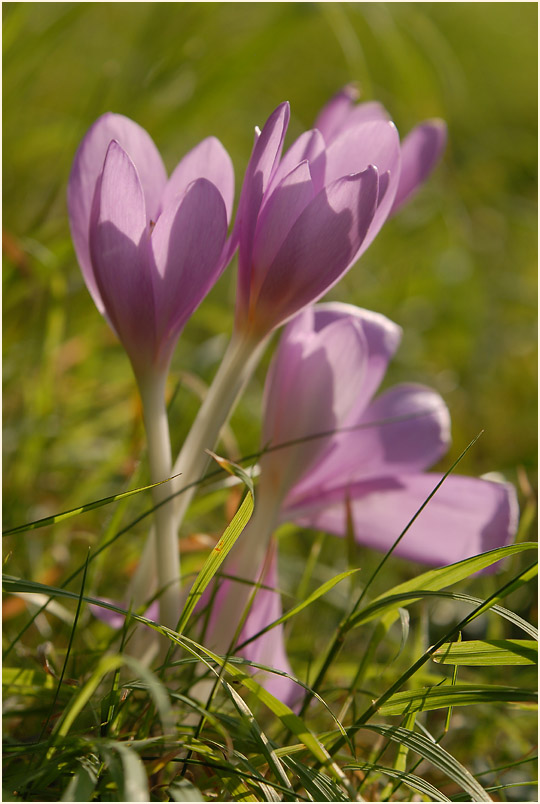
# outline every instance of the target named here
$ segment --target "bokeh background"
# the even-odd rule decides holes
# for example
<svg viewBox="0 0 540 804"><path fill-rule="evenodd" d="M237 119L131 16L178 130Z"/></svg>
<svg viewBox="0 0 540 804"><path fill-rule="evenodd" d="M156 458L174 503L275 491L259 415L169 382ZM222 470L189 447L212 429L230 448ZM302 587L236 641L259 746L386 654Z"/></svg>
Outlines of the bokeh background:
<svg viewBox="0 0 540 804"><path fill-rule="evenodd" d="M328 296L382 312L404 328L404 340L385 382L416 381L436 387L449 404L453 422L453 447L441 466L446 469L481 429L485 432L459 468L464 474L502 473L517 486L526 527L531 521L536 484L537 68L537 4L531 3L291 3L4 3L3 120L3 222L4 528L17 525L140 485L146 480L141 412L128 360L93 304L83 282L71 244L65 198L68 175L76 147L90 124L107 109L130 116L150 132L171 171L185 152L210 133L219 137L233 158L239 189L253 143L253 131L283 99L292 103L288 142L311 125L322 105L344 84L356 80L364 98L383 101L403 135L422 119L439 115L449 123L449 146L441 164L415 199L385 226L366 254ZM220 359L232 327L236 271L234 262L186 326L173 360L170 383L172 437L176 454ZM87 550L150 504L148 495L139 495L114 514L106 507L50 528L5 540L8 573L57 585L84 560ZM219 489L196 499L183 534L187 571L195 570L234 507L229 493ZM258 449L261 396L270 349L233 416L221 450L235 458ZM147 527L143 522L93 564L89 590L118 597L137 558ZM300 532L284 542L283 589L297 590L314 537ZM321 605L317 631L294 629L293 665L325 645L313 642L340 617ZM516 758L529 745L516 721L501 714L496 726L501 750ZM346 566L346 550L324 543L314 579L322 581ZM481 708L475 712L476 734L469 748L480 761L493 742L493 722ZM5 609L8 638L25 622L24 603L12 600ZM417 570L392 560L379 591ZM531 617L531 600L524 591L514 603L524 616ZM377 558L359 550L358 561L367 572ZM47 636L44 622L44 632L27 632L28 645ZM344 655L343 672L358 660ZM454 615L439 611L439 624Z"/></svg>
<svg viewBox="0 0 540 804"><path fill-rule="evenodd" d="M425 382L442 392L452 412L454 442L446 467L481 429L485 433L463 461L461 472L502 472L519 487L522 505L536 482L536 308L537 8L535 3L5 3L4 12L4 235L4 514L7 527L119 491L130 477L143 445L140 412L129 363L87 294L71 245L65 199L67 178L78 142L96 117L109 109L133 117L152 134L170 171L186 151L211 133L219 137L232 156L239 188L253 142L253 131L281 100L291 101L289 141L311 125L320 107L346 82L357 81L364 99L378 98L386 105L403 135L424 117L442 116L449 125L449 145L442 164L414 200L385 227L367 253L328 296L385 313L404 328L404 341L386 379ZM178 448L195 414L204 385L211 380L231 330L235 289L234 262L186 327L173 362L171 388L184 381L171 410L172 439ZM257 449L261 398L267 357L233 417L230 450L238 455ZM51 560L50 534L19 541L13 561L30 575ZM71 524L59 543L89 539L101 515Z"/></svg>

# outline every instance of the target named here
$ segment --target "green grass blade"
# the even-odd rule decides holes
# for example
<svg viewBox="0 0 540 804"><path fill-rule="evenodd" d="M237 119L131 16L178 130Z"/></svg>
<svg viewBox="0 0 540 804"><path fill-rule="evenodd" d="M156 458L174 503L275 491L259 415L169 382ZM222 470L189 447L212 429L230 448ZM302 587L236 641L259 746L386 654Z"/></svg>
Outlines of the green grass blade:
<svg viewBox="0 0 540 804"><path fill-rule="evenodd" d="M433 654L433 661L443 664L460 665L533 665L538 663L538 642L531 640L507 639L509 640L471 640L463 642L446 643Z"/></svg>
<svg viewBox="0 0 540 804"><path fill-rule="evenodd" d="M398 780L413 790L427 796L433 801L441 801L446 802L451 800L435 787L420 777L410 773L372 763L364 763L362 764L350 764L343 766L343 770L372 771L377 771Z"/></svg>
<svg viewBox="0 0 540 804"><path fill-rule="evenodd" d="M54 697L49 714L42 729L41 738L46 733L58 699L66 671L80 614L84 597L84 590L87 576L89 552L88 551L87 558L82 580L80 594L79 592L77 607L71 631L65 658L60 675Z"/></svg>
<svg viewBox="0 0 540 804"><path fill-rule="evenodd" d="M444 749L439 745L431 741L424 736L407 730L403 728L384 725L364 725L360 728L377 733L395 742L406 745L412 750L419 754L460 786L464 791L470 795L473 801L492 801L484 789L466 768Z"/></svg>
<svg viewBox="0 0 540 804"><path fill-rule="evenodd" d="M380 707L379 712L382 716L394 716L406 714L411 712L428 711L448 707L479 704L508 702L517 703L536 703L536 693L518 688L502 686L466 684L444 685L420 688L396 693L385 703Z"/></svg>
<svg viewBox="0 0 540 804"><path fill-rule="evenodd" d="M2 678L3 694L4 698L10 695L34 695L38 691L40 695L43 690L52 690L55 685L53 677L40 670L36 670L27 668L10 668L2 666Z"/></svg>
<svg viewBox="0 0 540 804"><path fill-rule="evenodd" d="M182 633L196 605L204 591L214 576L246 526L252 514L254 506L254 500L252 492L248 491L240 507L218 542L213 549L196 579L190 591L180 618L177 629L178 633Z"/></svg>
<svg viewBox="0 0 540 804"><path fill-rule="evenodd" d="M202 645L167 629L162 629L171 638L191 653L201 658L197 651L199 651L208 659L215 663L221 668L253 693L258 700L265 705L280 719L284 726L292 732L306 747L315 757L318 761L325 765L329 764L333 767L332 760L326 749L309 729L301 718L294 714L291 709L265 689L234 663L214 653Z"/></svg>
<svg viewBox="0 0 540 804"><path fill-rule="evenodd" d="M241 480L249 491L254 495L254 487L252 478L243 467L236 463L216 454L216 453L208 449L206 449L207 454L226 472L230 475L236 477Z"/></svg>
<svg viewBox="0 0 540 804"><path fill-rule="evenodd" d="M292 786L287 776L284 766L275 753L271 744L267 737L259 726L253 714L245 702L231 685L226 684L226 688L234 703L242 719L247 722L249 730L253 737L256 744L260 747L261 753L266 759L268 765L283 785L292 791Z"/></svg>
<svg viewBox="0 0 540 804"><path fill-rule="evenodd" d="M515 544L493 550L438 569L428 571L392 589L392 596L400 595L404 593L420 590L438 591L467 578L471 575L490 566L498 560L531 549L538 550L538 545L532 541L519 544ZM359 611L349 620L350 628L361 622L365 622L371 618L371 609L380 614L380 603L390 596L386 593L374 599L370 604Z"/></svg>
<svg viewBox="0 0 540 804"><path fill-rule="evenodd" d="M57 722L53 731L53 744L47 754L47 760L51 758L54 752L54 743L57 739L64 738L69 732L77 717L90 700L103 678L107 674L123 664L123 658L120 656L111 656L103 656L91 676L75 697L70 707L65 710Z"/></svg>
<svg viewBox="0 0 540 804"><path fill-rule="evenodd" d="M168 786L167 791L172 801L179 802L203 802L206 800L202 795L201 791L192 784L189 780L181 778L177 778Z"/></svg>
<svg viewBox="0 0 540 804"><path fill-rule="evenodd" d="M462 601L477 605L483 602L480 598L464 593L457 593L441 591L418 590L414 592L389 595L374 602L360 612L354 622L355 627L372 620L381 614L386 614L398 610L400 606L413 603L419 600L430 597L443 598ZM522 630L534 639L538 641L538 629L513 612L497 604L490 606L490 610L507 620ZM523 581L528 582L530 577ZM387 622L388 627L391 624Z"/></svg>
<svg viewBox="0 0 540 804"><path fill-rule="evenodd" d="M112 775L118 785L119 800L127 802L149 802L150 798L148 780L143 762L133 748L122 742L111 742L100 745L100 751L111 765L111 752L116 752L120 759L122 767L122 773Z"/></svg>
<svg viewBox="0 0 540 804"><path fill-rule="evenodd" d="M319 587L301 603L292 608L279 618L262 629L239 645L235 648L238 650L257 639L263 634L290 619L333 588L341 581L359 571L358 568L340 573Z"/></svg>
<svg viewBox="0 0 540 804"><path fill-rule="evenodd" d="M325 774L312 768L304 762L295 760L293 757L285 757L284 762L297 776L306 792L310 795L313 801L318 802L328 801L328 802L351 801L350 797L337 785L335 781Z"/></svg>
<svg viewBox="0 0 540 804"><path fill-rule="evenodd" d="M83 802L90 801L98 781L98 777L95 770L88 761L84 761L74 775L68 784L61 799L62 802Z"/></svg>
<svg viewBox="0 0 540 804"><path fill-rule="evenodd" d="M126 498L130 497L168 482L178 476L178 474L157 483L152 484L88 503L73 509L12 528L3 531L1 536L8 536L27 531L33 530L61 522L70 518L81 514Z"/></svg>

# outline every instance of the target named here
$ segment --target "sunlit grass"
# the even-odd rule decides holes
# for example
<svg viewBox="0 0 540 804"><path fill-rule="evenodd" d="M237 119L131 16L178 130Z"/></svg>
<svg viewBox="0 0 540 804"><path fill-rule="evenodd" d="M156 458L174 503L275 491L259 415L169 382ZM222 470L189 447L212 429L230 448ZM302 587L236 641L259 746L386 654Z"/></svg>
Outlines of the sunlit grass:
<svg viewBox="0 0 540 804"><path fill-rule="evenodd" d="M128 361L87 294L71 245L64 192L74 150L90 123L106 109L128 114L151 132L170 169L189 148L209 133L218 136L231 154L240 184L254 132L280 100L292 102L291 137L308 127L327 98L349 80L360 81L365 97L383 100L403 134L424 117L441 116L449 123L449 148L442 164L415 200L387 225L361 261L328 296L384 313L405 328L403 345L387 381L421 381L442 393L452 413L454 445L442 469L446 470L481 429L485 432L459 465L460 474L502 473L518 487L522 519L518 543L534 538L536 474L536 353L536 8L534 4L88 3L6 3L4 22L4 529L9 529L148 484L141 409ZM348 631L317 692L345 727L354 727L354 756L326 707L316 697L299 722L260 691L240 661L231 662L209 710L191 699L196 655L204 658L214 679L222 663L199 648L195 617L168 673L150 672L123 654L129 631L116 633L91 616L82 598L121 597L141 552L152 507L148 491L33 531L4 538L4 571L29 586L5 597L4 617L5 800L310 800L410 800L415 792L434 797L433 788L453 800L480 799L479 784L496 800L534 800L536 716L528 701L513 699L507 688L533 689L535 668L525 665L455 666L426 659L395 696L432 686L449 694L437 709L404 714L378 713L366 729L355 729L370 706L410 671L431 646L457 638L456 625L487 598L515 617L510 621L495 608L463 627L463 639L486 643L533 638L518 623L535 624L534 584L518 582L500 602L496 593L527 572L533 553L515 551L494 575L462 575L455 587L380 609ZM278 532L284 610L299 609L285 624L289 655L299 681L312 687L336 632L382 557L367 550L287 525ZM177 454L223 353L232 327L236 271L231 266L187 325L174 357L169 392L173 452ZM241 492L217 474L198 492L182 533L184 583L189 588L239 505ZM219 451L235 461L259 448L262 385L272 347L236 409ZM391 557L369 591L364 607L413 585L425 569ZM499 700L476 699L448 710L451 689L483 685L499 689ZM414 732L420 754L398 733L387 733L390 725ZM47 593L58 588L48 614L37 612ZM448 751L429 754L432 736ZM303 608L302 603L325 584L325 593ZM334 577L360 567L336 584Z"/></svg>

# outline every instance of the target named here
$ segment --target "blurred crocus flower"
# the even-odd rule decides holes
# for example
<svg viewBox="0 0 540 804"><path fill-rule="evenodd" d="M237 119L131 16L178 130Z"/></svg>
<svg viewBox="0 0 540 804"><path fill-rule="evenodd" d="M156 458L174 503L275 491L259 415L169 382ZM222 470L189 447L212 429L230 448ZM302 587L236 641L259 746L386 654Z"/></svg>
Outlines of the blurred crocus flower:
<svg viewBox="0 0 540 804"><path fill-rule="evenodd" d="M86 284L100 312L104 314L122 342L138 376L157 370L166 371L176 341L187 320L215 282L225 265L228 254L226 240L234 193L234 175L231 160L220 142L212 137L201 142L182 159L168 180L162 159L153 141L146 131L130 119L118 114L106 113L95 122L84 137L75 156L68 187L68 205L73 241Z"/></svg>
<svg viewBox="0 0 540 804"><path fill-rule="evenodd" d="M445 145L446 129L441 121L426 122L417 128L400 144L398 132L385 110L377 102L353 106L354 92L349 86L335 96L320 113L313 129L302 134L282 156L283 143L289 120L289 107L286 102L277 107L257 136L242 188L234 234L239 246L239 274L236 317L236 330L260 337L291 318L294 314L326 293L369 246L388 216L409 197L434 167Z"/></svg>
<svg viewBox="0 0 540 804"><path fill-rule="evenodd" d="M283 522L290 521L344 536L351 521L357 543L386 553L441 479L443 474L425 472L447 452L450 442L450 420L446 405L437 392L418 384L400 384L374 397L402 335L399 327L381 315L338 302L308 308L287 325L266 380L263 443L267 451L262 455L255 524L249 524L230 560L242 569L233 574L255 581L273 529ZM434 567L449 564L509 543L515 536L518 512L515 490L511 485L452 474L447 477L396 548L395 554ZM256 594L239 643L280 617L279 593L267 591L265 599ZM265 640L276 655L276 668L286 669L280 634L271 630L239 652L249 659L256 644L262 651ZM229 621L236 605L238 618L247 597L227 581ZM287 703L298 699L298 685L280 678L279 695ZM227 623L225 619L217 621L221 640ZM273 612L267 616L270 595L274 594Z"/></svg>
<svg viewBox="0 0 540 804"><path fill-rule="evenodd" d="M261 460L261 483L270 484L279 502L282 521L294 521L342 535L346 532L346 509L349 504L357 542L385 552L442 478L442 474L425 472L447 452L450 444L450 421L447 407L438 393L419 384L399 384L372 398L400 341L401 329L383 316L345 304L331 303L307 309L292 322L285 332L267 378L264 442L272 447L296 439L295 445L265 453ZM516 533L517 503L513 485L450 474L396 549L396 554L426 564L443 566L509 543ZM334 430L322 438L309 437Z"/></svg>
<svg viewBox="0 0 540 804"><path fill-rule="evenodd" d="M445 122L437 117L423 122L410 131L401 143L401 161L399 178L390 210L390 214L396 212L414 193L427 178L437 163L446 146L447 136L447 128ZM347 136L352 145L355 127L364 123L390 119L388 112L379 102L373 101L356 104L359 94L357 88L352 84L346 86L335 95L321 111L315 122L315 128L321 132L327 145L346 132L350 132Z"/></svg>

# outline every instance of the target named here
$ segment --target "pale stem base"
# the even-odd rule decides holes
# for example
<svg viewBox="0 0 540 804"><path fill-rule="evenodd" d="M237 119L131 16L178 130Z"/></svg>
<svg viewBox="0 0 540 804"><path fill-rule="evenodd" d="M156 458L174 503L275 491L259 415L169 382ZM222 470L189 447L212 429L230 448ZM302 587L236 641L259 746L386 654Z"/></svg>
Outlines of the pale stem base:
<svg viewBox="0 0 540 804"><path fill-rule="evenodd" d="M157 578L157 587L161 594L159 599L160 613L160 623L170 628L175 628L180 614L180 560L173 502L158 505L171 494L171 483L158 486L152 490L154 504L159 506L155 511L154 565ZM172 473L172 458L165 400L165 389L166 373L140 383L144 422L147 436L151 483L155 483L169 478ZM141 597L132 597L134 605L139 605L153 593L147 586Z"/></svg>
<svg viewBox="0 0 540 804"><path fill-rule="evenodd" d="M249 380L258 362L266 344L266 339L257 341L233 334L218 370L172 470L172 474L181 474L167 486L167 495L201 479L209 461L209 457L205 450L214 448L221 429L228 419L236 401ZM155 534L153 528L147 540L138 568L131 585L131 596L138 601L146 599L155 591L158 572L154 558L156 551L154 547ZM177 497L174 502L174 524L177 533L198 486L194 485Z"/></svg>

